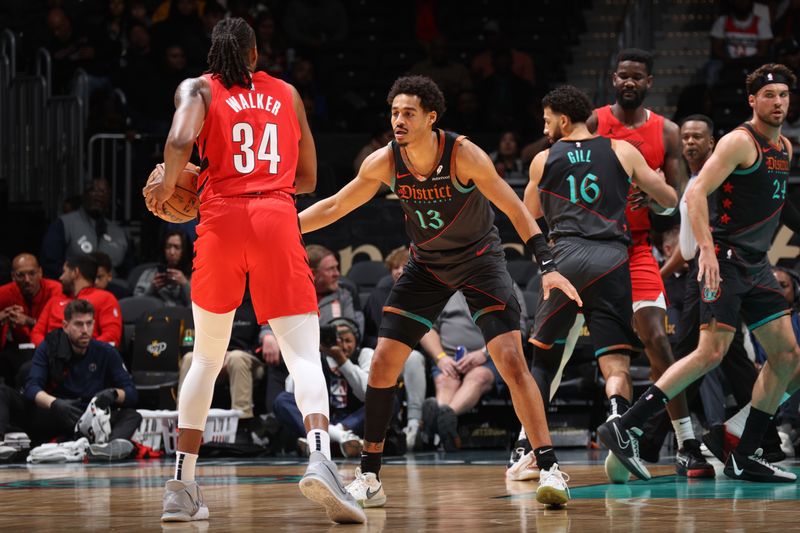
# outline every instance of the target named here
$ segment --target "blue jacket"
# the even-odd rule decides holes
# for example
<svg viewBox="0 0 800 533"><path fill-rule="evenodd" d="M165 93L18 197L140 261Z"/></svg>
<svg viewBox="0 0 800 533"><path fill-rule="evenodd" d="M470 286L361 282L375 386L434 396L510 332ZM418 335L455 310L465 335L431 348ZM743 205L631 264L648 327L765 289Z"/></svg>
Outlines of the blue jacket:
<svg viewBox="0 0 800 533"><path fill-rule="evenodd" d="M64 364L63 379L55 379L50 374L50 363L48 355L48 343L59 342L56 336L48 335L44 341L38 346L33 357L31 369L24 390L24 395L33 401L39 391L44 391L58 398L72 399L79 398L88 403L94 395L107 388L117 388L125 391L125 399L123 406L134 407L138 400L138 394L132 379L116 349L107 343L91 340L85 355L76 357L67 343L61 342L59 350L69 350L68 359Z"/></svg>

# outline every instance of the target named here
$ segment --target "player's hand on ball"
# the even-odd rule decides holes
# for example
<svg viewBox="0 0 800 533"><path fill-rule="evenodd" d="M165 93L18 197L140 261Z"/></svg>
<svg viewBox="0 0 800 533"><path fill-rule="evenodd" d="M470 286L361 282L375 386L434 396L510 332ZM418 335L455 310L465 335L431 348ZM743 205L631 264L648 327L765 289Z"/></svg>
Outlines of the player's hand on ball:
<svg viewBox="0 0 800 533"><path fill-rule="evenodd" d="M582 308L582 301L577 291L571 283L559 273L556 270L543 275L542 280L543 299L548 300L551 290L556 289L560 289L569 298L577 303Z"/></svg>
<svg viewBox="0 0 800 533"><path fill-rule="evenodd" d="M142 191L146 205L149 211L157 216L163 213L163 206L165 202L171 198L175 190L174 186L170 188L166 186L163 180L164 176L164 164L160 162L151 173L145 186Z"/></svg>

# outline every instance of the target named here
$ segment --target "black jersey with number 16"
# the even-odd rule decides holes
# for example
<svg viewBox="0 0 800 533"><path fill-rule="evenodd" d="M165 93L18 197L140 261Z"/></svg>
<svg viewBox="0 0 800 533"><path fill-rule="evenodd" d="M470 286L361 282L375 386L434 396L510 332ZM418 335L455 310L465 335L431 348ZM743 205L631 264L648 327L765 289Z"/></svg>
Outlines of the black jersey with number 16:
<svg viewBox="0 0 800 533"><path fill-rule="evenodd" d="M542 208L553 238L572 236L598 240L616 240L628 244L630 240L625 213L630 179L611 146L611 140L603 137L575 141L571 140L559 140L550 149L539 185Z"/></svg>
<svg viewBox="0 0 800 533"><path fill-rule="evenodd" d="M396 141L390 142L394 157L395 174L392 180L392 189L399 199L405 215L405 228L414 248L424 254L429 251L435 253L462 250L482 242L493 231L494 213L489 203L467 176L457 178L455 165L457 148L464 137L441 130L436 130L439 144L438 161L430 175L424 176L412 171L403 151Z"/></svg>

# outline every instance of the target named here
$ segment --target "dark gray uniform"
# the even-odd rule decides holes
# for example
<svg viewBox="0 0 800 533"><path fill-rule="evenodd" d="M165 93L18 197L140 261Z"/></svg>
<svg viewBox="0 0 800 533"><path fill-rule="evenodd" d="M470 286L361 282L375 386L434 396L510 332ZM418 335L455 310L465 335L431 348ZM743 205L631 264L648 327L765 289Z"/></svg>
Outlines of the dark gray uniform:
<svg viewBox="0 0 800 533"><path fill-rule="evenodd" d="M551 148L539 185L542 207L555 244L553 253L559 272L577 288L583 301L583 311L597 357L611 353L632 354L641 346L632 328L632 300L627 248L630 241L625 214L630 179L611 147L611 141L603 136L579 141L558 141ZM531 341L539 351L552 349L554 345L564 343L578 311L578 305L559 291L551 291L549 299L544 302L541 291Z"/></svg>
<svg viewBox="0 0 800 533"><path fill-rule="evenodd" d="M379 336L393 339L413 347L432 326L433 322L456 290L461 290L469 306L473 321L480 327L487 343L497 335L519 329L520 305L514 293L498 231L494 224L494 213L489 203L467 176L458 176L455 166L457 148L464 137L438 129L439 161L430 176L419 176L411 171L396 140L391 143L395 167L392 189L398 197L404 210L406 231L411 240L410 257L402 275L395 284L384 307Z"/></svg>

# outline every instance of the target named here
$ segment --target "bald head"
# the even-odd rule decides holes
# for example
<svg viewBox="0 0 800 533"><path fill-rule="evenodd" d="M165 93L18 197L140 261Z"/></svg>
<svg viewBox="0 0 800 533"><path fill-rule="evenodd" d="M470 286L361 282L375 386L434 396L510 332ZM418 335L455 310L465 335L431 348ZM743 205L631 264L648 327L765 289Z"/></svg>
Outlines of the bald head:
<svg viewBox="0 0 800 533"><path fill-rule="evenodd" d="M23 253L16 256L12 262L12 277L25 298L33 298L39 291L41 287L42 271L36 257L29 253Z"/></svg>

